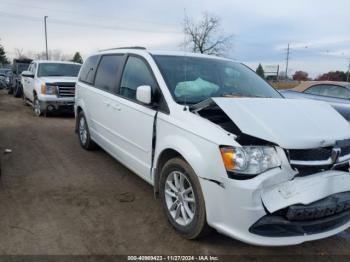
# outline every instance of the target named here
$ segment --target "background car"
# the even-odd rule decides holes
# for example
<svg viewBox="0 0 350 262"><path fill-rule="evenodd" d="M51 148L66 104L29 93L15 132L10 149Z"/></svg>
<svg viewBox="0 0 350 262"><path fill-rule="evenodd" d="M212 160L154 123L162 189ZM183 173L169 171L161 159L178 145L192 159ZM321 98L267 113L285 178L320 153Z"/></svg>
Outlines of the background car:
<svg viewBox="0 0 350 262"><path fill-rule="evenodd" d="M22 72L22 76L21 80L23 88L23 98L26 104L32 104L35 114L38 116L46 116L46 113L60 112L64 111L73 113L75 90L75 85L81 64L71 62L57 61L35 60L29 66L28 70Z"/></svg>
<svg viewBox="0 0 350 262"><path fill-rule="evenodd" d="M302 83L293 89L279 91L287 98L306 99L310 99L319 100L327 102L333 106L346 120L350 122L350 82L320 81L307 81Z"/></svg>
<svg viewBox="0 0 350 262"><path fill-rule="evenodd" d="M11 69L5 68L0 68L0 89L6 88L8 87L11 75Z"/></svg>
<svg viewBox="0 0 350 262"><path fill-rule="evenodd" d="M8 92L9 94L13 94L16 97L21 97L23 92L23 88L21 82L21 73L26 70L27 70L29 66L32 61L32 59L24 58L22 59L15 59L13 60L12 73L9 79Z"/></svg>

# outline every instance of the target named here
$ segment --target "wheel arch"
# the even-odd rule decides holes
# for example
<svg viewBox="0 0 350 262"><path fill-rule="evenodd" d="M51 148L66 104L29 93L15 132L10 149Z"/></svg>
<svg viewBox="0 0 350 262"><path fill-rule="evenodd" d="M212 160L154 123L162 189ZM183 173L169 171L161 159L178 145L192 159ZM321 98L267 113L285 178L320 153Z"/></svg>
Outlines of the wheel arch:
<svg viewBox="0 0 350 262"><path fill-rule="evenodd" d="M198 149L191 142L186 139L178 137L177 138L173 137L169 137L168 141L172 141L174 143L169 143L168 145L161 148L156 154L153 176L154 188L154 193L157 198L159 194L159 190L160 184L159 186L161 172L162 168L167 161L174 158L179 157L188 163L197 175L201 172L199 167L200 163L202 163L201 159L202 155Z"/></svg>
<svg viewBox="0 0 350 262"><path fill-rule="evenodd" d="M76 107L75 118L75 133L79 132L78 131L78 116L80 112L84 112L82 107L79 105Z"/></svg>
<svg viewBox="0 0 350 262"><path fill-rule="evenodd" d="M156 162L156 168L154 174L154 193L156 198L158 198L159 194L159 188L160 174L161 170L165 163L171 159L176 157L180 157L183 158L183 157L178 151L171 148L167 148L163 150L159 155Z"/></svg>

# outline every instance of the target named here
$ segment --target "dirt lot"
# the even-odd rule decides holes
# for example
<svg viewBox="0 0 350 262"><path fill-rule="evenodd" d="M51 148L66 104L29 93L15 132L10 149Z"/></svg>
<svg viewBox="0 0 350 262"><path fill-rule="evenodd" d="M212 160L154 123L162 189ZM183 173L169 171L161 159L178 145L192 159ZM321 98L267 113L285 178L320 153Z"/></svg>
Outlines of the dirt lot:
<svg viewBox="0 0 350 262"><path fill-rule="evenodd" d="M345 254L350 255L350 235L349 231L330 238L293 247L271 248L250 246L215 233L208 237L199 241L187 241L178 236L167 223L161 209L160 201L154 199L152 187L113 159L101 149L93 152L83 151L74 132L74 118L68 116L41 118L35 117L30 107L23 105L21 100L6 95L4 91L0 91L0 142L2 169L0 192L0 254L175 254L206 254L265 255L269 254L278 255L286 254L295 255L307 254L308 255ZM11 154L3 154L4 148L13 149Z"/></svg>

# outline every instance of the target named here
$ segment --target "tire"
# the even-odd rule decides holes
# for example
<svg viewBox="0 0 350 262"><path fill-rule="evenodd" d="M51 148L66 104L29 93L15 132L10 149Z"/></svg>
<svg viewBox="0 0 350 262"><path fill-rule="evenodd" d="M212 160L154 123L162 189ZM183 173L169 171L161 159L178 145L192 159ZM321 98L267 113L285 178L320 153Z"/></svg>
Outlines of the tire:
<svg viewBox="0 0 350 262"><path fill-rule="evenodd" d="M212 232L206 221L206 214L204 198L202 193L200 184L196 174L188 163L183 158L175 158L168 161L161 170L160 187L160 193L163 209L169 222L181 236L187 239L198 239Z"/></svg>
<svg viewBox="0 0 350 262"><path fill-rule="evenodd" d="M22 93L22 99L23 105L28 106L28 104L27 99L23 91Z"/></svg>
<svg viewBox="0 0 350 262"><path fill-rule="evenodd" d="M8 92L8 94L11 94L9 95L13 94L13 87L11 87L13 86L9 87Z"/></svg>
<svg viewBox="0 0 350 262"><path fill-rule="evenodd" d="M14 90L13 89L13 93L14 97L18 98L21 97L23 92L22 89L21 85L18 83L17 83Z"/></svg>
<svg viewBox="0 0 350 262"><path fill-rule="evenodd" d="M46 112L42 110L41 111L40 102L36 96L34 97L33 108L34 114L39 117L41 116L45 116L46 118Z"/></svg>
<svg viewBox="0 0 350 262"><path fill-rule="evenodd" d="M95 143L91 138L88 126L84 113L81 111L78 115L78 122L77 120L78 128L78 133L80 144L85 150L93 150L97 147Z"/></svg>

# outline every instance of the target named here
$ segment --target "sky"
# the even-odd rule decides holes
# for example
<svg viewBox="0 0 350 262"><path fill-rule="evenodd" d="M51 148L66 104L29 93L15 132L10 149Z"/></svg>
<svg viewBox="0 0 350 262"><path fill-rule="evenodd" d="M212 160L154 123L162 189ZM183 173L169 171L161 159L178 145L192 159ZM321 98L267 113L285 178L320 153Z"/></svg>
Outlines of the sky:
<svg viewBox="0 0 350 262"><path fill-rule="evenodd" d="M0 0L0 42L11 59L16 55L16 49L28 54L45 51L44 28L43 17L47 14L48 44L50 50L59 50L68 55L78 51L85 57L94 52L104 49L123 46L144 46L149 49L166 50L183 50L181 44L185 37L182 31L184 14L198 20L205 11L221 17L222 33L233 36L232 47L227 56L241 62L255 69L259 63L263 65L279 65L282 72L286 69L286 47L290 43L290 57L288 74L292 75L296 70L306 71L312 77L331 70L347 71L350 60L350 0L344 0L244 0L149 0L145 1L127 0L13 0Z"/></svg>

